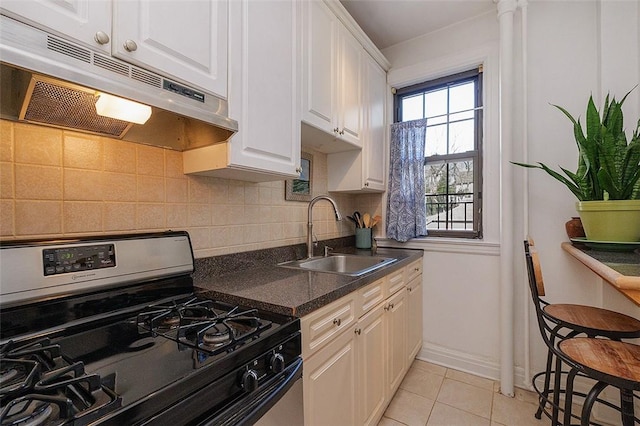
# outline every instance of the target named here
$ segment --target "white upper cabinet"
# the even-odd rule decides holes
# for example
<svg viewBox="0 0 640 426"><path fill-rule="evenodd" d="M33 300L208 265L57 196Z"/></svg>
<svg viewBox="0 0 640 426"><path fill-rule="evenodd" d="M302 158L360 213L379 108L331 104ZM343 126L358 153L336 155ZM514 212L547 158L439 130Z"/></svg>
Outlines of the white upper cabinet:
<svg viewBox="0 0 640 426"><path fill-rule="evenodd" d="M338 192L385 192L386 173L385 164L386 152L385 116L386 112L385 104L387 89L385 72L369 55L364 54L362 81L363 93L363 124L361 133L362 151L352 151L328 154L328 167L331 172L328 177L328 190Z"/></svg>
<svg viewBox="0 0 640 426"><path fill-rule="evenodd" d="M0 4L0 10L6 15L40 28L46 29L60 36L67 36L88 47L109 53L111 49L112 19L112 0L106 0L3 0Z"/></svg>
<svg viewBox="0 0 640 426"><path fill-rule="evenodd" d="M322 1L303 1L305 25L303 37L302 120L313 128L303 127L303 137L308 144L323 152L337 152L361 148L360 136L362 123L361 75L362 71L361 65L364 49L359 43Z"/></svg>
<svg viewBox="0 0 640 426"><path fill-rule="evenodd" d="M183 152L185 173L206 175L253 181L266 181L298 177L300 170L300 113L298 86L298 31L300 7L298 2L274 0L235 0L230 3L229 65L231 76L229 92L230 117L239 122L239 130L228 142Z"/></svg>
<svg viewBox="0 0 640 426"><path fill-rule="evenodd" d="M156 1L129 0L113 2L113 31L112 54L121 59L158 72L171 75L191 85L195 85L224 97L227 95L227 52L228 0L210 0Z"/></svg>
<svg viewBox="0 0 640 426"><path fill-rule="evenodd" d="M145 1L141 0L114 1L103 0L3 0L1 4L2 13L24 22L49 31L95 50L108 54L157 73L172 77L190 86L196 86L223 98L227 97L227 60L228 0Z"/></svg>

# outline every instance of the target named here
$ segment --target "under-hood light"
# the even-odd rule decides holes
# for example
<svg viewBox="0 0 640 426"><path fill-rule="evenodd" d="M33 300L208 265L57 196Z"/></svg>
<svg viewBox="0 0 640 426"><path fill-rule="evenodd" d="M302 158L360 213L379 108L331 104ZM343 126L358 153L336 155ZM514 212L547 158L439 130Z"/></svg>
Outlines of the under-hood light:
<svg viewBox="0 0 640 426"><path fill-rule="evenodd" d="M103 93L97 93L98 98L95 105L97 114L101 116L107 117L139 124L143 124L150 118L152 110L150 106L142 104L112 95Z"/></svg>

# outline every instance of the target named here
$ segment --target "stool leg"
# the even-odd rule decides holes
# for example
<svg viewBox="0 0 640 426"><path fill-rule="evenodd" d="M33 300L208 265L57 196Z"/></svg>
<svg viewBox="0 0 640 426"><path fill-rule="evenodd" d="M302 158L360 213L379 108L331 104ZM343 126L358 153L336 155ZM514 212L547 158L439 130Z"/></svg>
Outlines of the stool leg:
<svg viewBox="0 0 640 426"><path fill-rule="evenodd" d="M560 397L560 393L562 368L562 362L559 356L555 356L556 364L554 376L552 414L552 426L558 426Z"/></svg>
<svg viewBox="0 0 640 426"><path fill-rule="evenodd" d="M576 375L578 372L575 368L571 368L570 372L568 373L565 392L565 403L564 420L563 425L567 426L571 424L572 401L574 380Z"/></svg>
<svg viewBox="0 0 640 426"><path fill-rule="evenodd" d="M621 412L622 422L623 426L634 426L634 401L633 392L627 389L620 389L621 408Z"/></svg>
<svg viewBox="0 0 640 426"><path fill-rule="evenodd" d="M537 419L541 419L542 413L547 402L550 388L550 382L553 354L551 350L549 350L548 353L545 374L544 384L544 388L542 394L545 398L540 397L539 402L539 406L535 416Z"/></svg>
<svg viewBox="0 0 640 426"><path fill-rule="evenodd" d="M581 426L589 426L590 422L591 411L594 404L599 394L607 387L607 383L601 382L597 382L592 388L585 399L582 411L581 418ZM622 426L628 426L627 424ZM633 425L633 423L630 424Z"/></svg>

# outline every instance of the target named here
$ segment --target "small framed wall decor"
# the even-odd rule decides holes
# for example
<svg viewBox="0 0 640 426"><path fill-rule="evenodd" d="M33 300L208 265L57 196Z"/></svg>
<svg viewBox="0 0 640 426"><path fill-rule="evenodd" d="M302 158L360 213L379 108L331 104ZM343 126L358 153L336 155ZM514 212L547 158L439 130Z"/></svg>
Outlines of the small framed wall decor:
<svg viewBox="0 0 640 426"><path fill-rule="evenodd" d="M301 171L300 176L296 179L292 179L286 180L285 187L285 200L292 201L300 201L307 202L311 201L312 197L313 156L309 153L301 152Z"/></svg>

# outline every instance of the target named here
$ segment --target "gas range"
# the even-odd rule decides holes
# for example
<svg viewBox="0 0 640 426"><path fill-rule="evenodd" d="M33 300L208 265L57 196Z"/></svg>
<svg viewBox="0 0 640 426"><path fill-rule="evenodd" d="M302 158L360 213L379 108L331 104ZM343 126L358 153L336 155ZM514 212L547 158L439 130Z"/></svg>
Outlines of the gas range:
<svg viewBox="0 0 640 426"><path fill-rule="evenodd" d="M3 284L0 317L0 424L58 425L121 424L252 424L274 404L301 375L302 364L299 320L292 318L206 299L195 294L190 274L193 270L193 258L188 234L184 232L97 237L79 240L35 241L3 243L0 247L0 278Z"/></svg>

